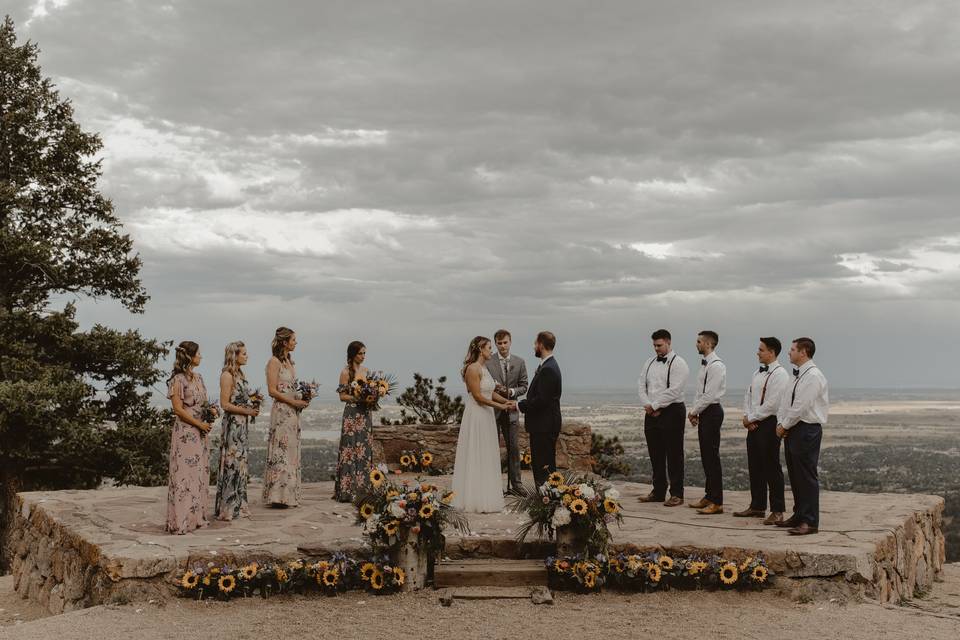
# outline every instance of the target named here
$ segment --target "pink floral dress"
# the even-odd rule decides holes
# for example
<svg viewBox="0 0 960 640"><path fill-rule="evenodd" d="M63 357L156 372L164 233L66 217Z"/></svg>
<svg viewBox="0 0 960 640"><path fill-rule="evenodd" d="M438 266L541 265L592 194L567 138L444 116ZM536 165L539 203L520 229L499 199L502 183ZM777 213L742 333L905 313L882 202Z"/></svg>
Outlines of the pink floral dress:
<svg viewBox="0 0 960 640"><path fill-rule="evenodd" d="M209 438L195 427L175 417L171 438L171 447L169 457L169 475L166 531L175 534L184 534L207 525L209 470ZM177 390L185 410L195 418L200 419L203 404L207 399L207 393L202 377L195 372L191 378L179 373L170 381L168 398Z"/></svg>
<svg viewBox="0 0 960 640"><path fill-rule="evenodd" d="M267 504L280 504L288 506L298 506L301 498L301 438L300 413L288 404L274 400L271 407L269 432L266 463L264 475L263 501ZM281 394L294 395L295 369L292 364L280 364L278 388Z"/></svg>

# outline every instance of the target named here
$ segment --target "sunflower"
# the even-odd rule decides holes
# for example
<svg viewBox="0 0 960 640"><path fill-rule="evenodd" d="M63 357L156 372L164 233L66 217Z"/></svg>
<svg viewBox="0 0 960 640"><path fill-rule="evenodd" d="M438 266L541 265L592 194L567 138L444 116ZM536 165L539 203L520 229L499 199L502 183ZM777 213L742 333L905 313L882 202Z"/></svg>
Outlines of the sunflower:
<svg viewBox="0 0 960 640"><path fill-rule="evenodd" d="M425 466L430 466L432 463L433 457L430 452L424 452L421 456L421 463Z"/></svg>
<svg viewBox="0 0 960 640"><path fill-rule="evenodd" d="M701 573L707 568L708 564L702 561L695 561L688 564L688 574L692 576L697 575Z"/></svg>
<svg viewBox="0 0 960 640"><path fill-rule="evenodd" d="M370 562L365 562L361 567L360 575L363 580L368 581L370 580L372 576L378 572L376 565Z"/></svg>
<svg viewBox="0 0 960 640"><path fill-rule="evenodd" d="M407 499L410 501L415 501L419 500L419 494L415 492L409 492L407 495Z"/></svg>
<svg viewBox="0 0 960 640"><path fill-rule="evenodd" d="M629 570L634 572L638 571L641 567L641 563L637 555L632 555L627 558L627 566Z"/></svg>
<svg viewBox="0 0 960 640"><path fill-rule="evenodd" d="M586 587L591 589L595 587L596 581L596 577L595 573L591 572L587 572L584 576L584 584Z"/></svg>
<svg viewBox="0 0 960 640"><path fill-rule="evenodd" d="M647 575L651 582L655 584L661 580L662 574L661 567L656 564L650 564L647 569Z"/></svg>
<svg viewBox="0 0 960 640"><path fill-rule="evenodd" d="M257 563L252 563L248 565L241 568L240 573L244 580L252 580L256 576L258 569Z"/></svg>
<svg viewBox="0 0 960 640"><path fill-rule="evenodd" d="M329 569L324 571L322 575L322 585L329 587L333 587L337 585L339 578L339 572L335 569Z"/></svg>
<svg viewBox="0 0 960 640"><path fill-rule="evenodd" d="M547 481L551 486L558 487L562 484L564 479L562 474L559 472L552 472L548 477Z"/></svg>
<svg viewBox="0 0 960 640"><path fill-rule="evenodd" d="M387 500L392 499L399 496L400 494L398 490L392 488L387 491L386 496Z"/></svg>
<svg viewBox="0 0 960 640"><path fill-rule="evenodd" d="M757 565L753 570L751 574L751 578L756 582L761 583L766 582L768 575L768 571L766 567L762 565Z"/></svg>
<svg viewBox="0 0 960 640"><path fill-rule="evenodd" d="M611 558L609 561L609 567L617 573L622 573L624 568L622 562L617 558Z"/></svg>
<svg viewBox="0 0 960 640"><path fill-rule="evenodd" d="M382 572L378 570L374 570L376 571L371 575L370 579L370 583L374 590L381 590L384 585L384 576Z"/></svg>
<svg viewBox="0 0 960 640"><path fill-rule="evenodd" d="M671 556L663 555L658 558L658 563L662 570L667 571L671 570L674 566L674 562Z"/></svg>
<svg viewBox="0 0 960 640"><path fill-rule="evenodd" d="M371 483L374 488L379 488L383 484L385 480L385 476L381 470L375 468L370 471L369 476Z"/></svg>
<svg viewBox="0 0 960 640"><path fill-rule="evenodd" d="M180 583L181 587L188 589L194 589L197 585L200 579L198 575L191 571L187 571L182 577Z"/></svg>
<svg viewBox="0 0 960 640"><path fill-rule="evenodd" d="M564 494L561 500L564 506L569 506L570 504L573 500L573 496L569 494Z"/></svg>
<svg viewBox="0 0 960 640"><path fill-rule="evenodd" d="M305 566L302 560L294 560L287 563L288 568L292 571L296 571L301 569Z"/></svg>
<svg viewBox="0 0 960 640"><path fill-rule="evenodd" d="M405 582L405 573L402 568L396 567L393 569L394 579L395 583L399 586L402 586Z"/></svg>
<svg viewBox="0 0 960 640"><path fill-rule="evenodd" d="M325 571L331 567L328 561L318 561L314 566L314 570L319 573Z"/></svg>
<svg viewBox="0 0 960 640"><path fill-rule="evenodd" d="M447 493L442 500L443 504L450 504L455 496L455 492L451 491L451 492Z"/></svg>
<svg viewBox="0 0 960 640"><path fill-rule="evenodd" d="M218 581L218 585L220 590L224 593L229 593L233 591L236 586L236 579L233 575L225 574L220 577Z"/></svg>
<svg viewBox="0 0 960 640"><path fill-rule="evenodd" d="M400 524L398 520L393 520L386 523L383 527L385 533L391 536L396 534L398 530Z"/></svg>
<svg viewBox="0 0 960 640"><path fill-rule="evenodd" d="M212 575L217 575L221 572L220 568L216 567L211 567L208 572Z"/></svg>
<svg viewBox="0 0 960 640"><path fill-rule="evenodd" d="M576 515L583 515L587 513L588 508L587 504L583 499L577 498L572 501L569 506L571 512Z"/></svg>
<svg viewBox="0 0 960 640"><path fill-rule="evenodd" d="M739 573L737 565L733 563L727 563L720 568L720 579L724 584L731 585L735 583L739 577Z"/></svg>
<svg viewBox="0 0 960 640"><path fill-rule="evenodd" d="M277 581L282 584L287 581L289 576L285 570L281 568L277 568L275 573Z"/></svg>
<svg viewBox="0 0 960 640"><path fill-rule="evenodd" d="M615 514L619 512L620 508L618 504L613 498L607 498L603 500L603 505L606 512L610 514Z"/></svg>
<svg viewBox="0 0 960 640"><path fill-rule="evenodd" d="M363 503L360 508L359 511L360 516L365 520L369 519L374 513L374 508L371 504L367 503Z"/></svg>
<svg viewBox="0 0 960 640"><path fill-rule="evenodd" d="M405 468L411 466L411 457L405 454L400 457L400 465Z"/></svg>
<svg viewBox="0 0 960 640"><path fill-rule="evenodd" d="M427 503L421 507L419 511L419 515L423 518L428 519L432 517L435 510L431 504Z"/></svg>
<svg viewBox="0 0 960 640"><path fill-rule="evenodd" d="M202 582L204 586L210 586L211 584L211 576L208 574L203 577Z"/></svg>
<svg viewBox="0 0 960 640"><path fill-rule="evenodd" d="M522 458L522 462L527 465L531 464L532 460L531 455L528 453L524 453L523 457Z"/></svg>
<svg viewBox="0 0 960 640"><path fill-rule="evenodd" d="M739 569L740 572L745 572L750 566L753 563L754 559L753 557L748 557L740 564Z"/></svg>

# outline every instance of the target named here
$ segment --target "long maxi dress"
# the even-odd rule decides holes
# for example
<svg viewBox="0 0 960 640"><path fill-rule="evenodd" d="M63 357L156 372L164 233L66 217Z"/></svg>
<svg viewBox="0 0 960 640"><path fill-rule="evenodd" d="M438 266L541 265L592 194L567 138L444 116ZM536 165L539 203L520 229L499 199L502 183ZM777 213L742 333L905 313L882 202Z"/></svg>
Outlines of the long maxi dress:
<svg viewBox="0 0 960 640"><path fill-rule="evenodd" d="M248 461L250 416L223 412L219 470L215 503L215 517L220 520L228 521L249 516L247 488L249 478ZM234 405L245 407L250 406L250 390L246 380L234 375L234 386L231 392L230 401Z"/></svg>
<svg viewBox="0 0 960 640"><path fill-rule="evenodd" d="M373 466L372 430L373 426L371 412L362 405L355 403L346 403L342 418L341 434L336 471L335 490L334 499L340 502L349 502L369 489L370 485L369 476Z"/></svg>
<svg viewBox="0 0 960 640"><path fill-rule="evenodd" d="M266 465L264 475L263 501L267 504L276 504L294 507L299 505L301 497L301 437L300 412L284 402L274 400L271 407ZM279 375L278 390L283 394L294 394L296 377L295 369L292 364L281 364Z"/></svg>
<svg viewBox="0 0 960 640"><path fill-rule="evenodd" d="M209 437L194 426L175 416L171 437L166 525L166 531L175 534L184 534L207 525L209 470ZM203 405L207 398L207 393L202 377L196 372L190 378L182 373L176 375L170 383L168 394L171 399L174 387L179 387L179 395L185 410L196 419L201 419Z"/></svg>
<svg viewBox="0 0 960 640"><path fill-rule="evenodd" d="M499 436L493 407L479 404L469 392L466 397L465 408L459 431L452 484L454 493L453 506L465 512L480 513L501 512L504 506L500 460ZM488 370L484 367L481 374L481 396L492 398L496 383Z"/></svg>

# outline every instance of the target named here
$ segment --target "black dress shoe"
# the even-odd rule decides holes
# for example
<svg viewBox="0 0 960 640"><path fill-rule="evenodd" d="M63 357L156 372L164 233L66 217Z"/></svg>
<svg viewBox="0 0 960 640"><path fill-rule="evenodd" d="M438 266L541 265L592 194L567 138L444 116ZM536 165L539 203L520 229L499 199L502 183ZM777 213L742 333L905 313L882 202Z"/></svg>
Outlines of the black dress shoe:
<svg viewBox="0 0 960 640"><path fill-rule="evenodd" d="M780 522L775 523L775 526L783 528L792 528L797 526L802 522L796 516L792 516L787 519Z"/></svg>
<svg viewBox="0 0 960 640"><path fill-rule="evenodd" d="M788 530L789 535L807 535L814 534L818 533L818 528L811 525L805 522L801 522L800 524Z"/></svg>

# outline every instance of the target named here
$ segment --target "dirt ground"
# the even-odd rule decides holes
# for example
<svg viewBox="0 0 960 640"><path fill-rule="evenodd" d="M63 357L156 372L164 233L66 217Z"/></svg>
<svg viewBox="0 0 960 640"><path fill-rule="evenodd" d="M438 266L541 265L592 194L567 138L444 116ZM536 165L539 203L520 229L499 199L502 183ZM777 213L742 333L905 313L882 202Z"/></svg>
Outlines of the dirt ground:
<svg viewBox="0 0 960 640"><path fill-rule="evenodd" d="M914 638L956 640L960 635L960 563L946 566L944 578L927 596L903 607L884 607L868 603L795 603L770 594L747 593L673 592L646 595L610 593L586 596L558 593L554 605L535 605L525 600L456 600L451 607L442 607L434 590L400 596L374 597L356 592L333 598L285 596L272 599L205 603L175 599L164 604L110 605L49 617L13 593L10 577L0 578L0 638L29 640L119 638L228 638L232 640L258 640L265 637L306 638L449 638L454 640L537 638L551 639L601 637L613 639L642 637L699 639L708 638L766 639L773 637L836 639Z"/></svg>

